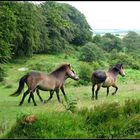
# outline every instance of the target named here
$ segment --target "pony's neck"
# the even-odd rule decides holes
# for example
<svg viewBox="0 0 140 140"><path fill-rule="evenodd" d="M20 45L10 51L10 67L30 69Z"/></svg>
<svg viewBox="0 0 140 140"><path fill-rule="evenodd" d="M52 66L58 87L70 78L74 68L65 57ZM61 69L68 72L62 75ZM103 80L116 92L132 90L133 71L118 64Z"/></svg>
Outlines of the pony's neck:
<svg viewBox="0 0 140 140"><path fill-rule="evenodd" d="M55 76L57 79L63 80L63 81L67 79L66 75L66 71L64 70L60 70L62 71L57 71L56 73L56 71L51 73L51 75Z"/></svg>
<svg viewBox="0 0 140 140"><path fill-rule="evenodd" d="M117 76L118 76L119 72L120 71L118 71L114 68L108 71L108 73L109 73L114 77L115 81Z"/></svg>

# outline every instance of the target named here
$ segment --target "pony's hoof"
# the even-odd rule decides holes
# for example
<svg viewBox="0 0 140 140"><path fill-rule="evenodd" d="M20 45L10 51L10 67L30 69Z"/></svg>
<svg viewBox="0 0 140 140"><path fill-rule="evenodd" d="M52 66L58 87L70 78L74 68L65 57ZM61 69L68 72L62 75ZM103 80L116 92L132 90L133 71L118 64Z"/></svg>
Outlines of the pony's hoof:
<svg viewBox="0 0 140 140"><path fill-rule="evenodd" d="M116 93L112 93L113 97L115 94Z"/></svg>
<svg viewBox="0 0 140 140"><path fill-rule="evenodd" d="M48 102L45 100L42 102L45 104Z"/></svg>
<svg viewBox="0 0 140 140"><path fill-rule="evenodd" d="M60 103L62 103L62 101L57 101Z"/></svg>
<svg viewBox="0 0 140 140"><path fill-rule="evenodd" d="M18 106L22 106L21 102Z"/></svg>
<svg viewBox="0 0 140 140"><path fill-rule="evenodd" d="M64 103L62 99L61 103L63 104Z"/></svg>

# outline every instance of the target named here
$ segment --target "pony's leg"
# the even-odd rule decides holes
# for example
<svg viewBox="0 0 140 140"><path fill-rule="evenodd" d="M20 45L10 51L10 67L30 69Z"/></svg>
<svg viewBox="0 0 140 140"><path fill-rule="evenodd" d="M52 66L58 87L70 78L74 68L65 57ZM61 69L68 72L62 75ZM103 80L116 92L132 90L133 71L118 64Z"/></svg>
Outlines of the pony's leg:
<svg viewBox="0 0 140 140"><path fill-rule="evenodd" d="M107 97L109 93L109 87L107 87Z"/></svg>
<svg viewBox="0 0 140 140"><path fill-rule="evenodd" d="M62 92L66 101L67 101L67 97L64 90L64 87L62 85L61 90Z"/></svg>
<svg viewBox="0 0 140 140"><path fill-rule="evenodd" d="M56 90L56 93L59 104L60 102L59 91L59 90L60 89Z"/></svg>
<svg viewBox="0 0 140 140"><path fill-rule="evenodd" d="M39 93L39 89L36 89L36 92L38 96L41 101L42 103L43 101L43 100ZM28 100L28 103L30 103L31 97L31 93Z"/></svg>
<svg viewBox="0 0 140 140"><path fill-rule="evenodd" d="M92 88L92 95L91 99L94 100L94 93L95 85L93 83Z"/></svg>
<svg viewBox="0 0 140 140"><path fill-rule="evenodd" d="M28 99L28 103L30 103L32 96L31 98L31 93Z"/></svg>
<svg viewBox="0 0 140 140"><path fill-rule="evenodd" d="M37 105L34 98L34 94L33 94L35 90L34 90L30 92L30 95L34 104L34 106L38 106Z"/></svg>
<svg viewBox="0 0 140 140"><path fill-rule="evenodd" d="M40 97L39 89L36 89L36 92L41 102L43 102L43 100L41 96Z"/></svg>
<svg viewBox="0 0 140 140"><path fill-rule="evenodd" d="M44 103L46 103L53 97L54 91L52 89L50 92L50 97L46 100L44 100Z"/></svg>
<svg viewBox="0 0 140 140"><path fill-rule="evenodd" d="M22 99L19 104L20 107L23 103L25 98L29 93L31 91L28 89L23 95Z"/></svg>
<svg viewBox="0 0 140 140"><path fill-rule="evenodd" d="M98 98L98 92L100 89L101 85L97 85L97 88L95 94L96 92L96 101Z"/></svg>
<svg viewBox="0 0 140 140"><path fill-rule="evenodd" d="M112 87L114 87L116 89L115 92L112 93L112 95L115 95L118 89L119 88L115 85L112 85Z"/></svg>

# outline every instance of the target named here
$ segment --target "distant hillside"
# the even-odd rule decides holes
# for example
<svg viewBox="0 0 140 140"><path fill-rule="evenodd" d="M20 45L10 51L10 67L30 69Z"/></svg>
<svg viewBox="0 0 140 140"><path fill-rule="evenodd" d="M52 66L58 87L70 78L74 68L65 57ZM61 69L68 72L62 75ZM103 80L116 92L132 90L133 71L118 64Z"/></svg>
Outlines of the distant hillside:
<svg viewBox="0 0 140 140"><path fill-rule="evenodd" d="M94 29L93 31L93 35L97 35L97 34L102 36L103 35L106 33L110 33L117 36L121 38L125 35L130 31L133 31L139 34L140 34L140 29L132 29L134 30L130 29Z"/></svg>

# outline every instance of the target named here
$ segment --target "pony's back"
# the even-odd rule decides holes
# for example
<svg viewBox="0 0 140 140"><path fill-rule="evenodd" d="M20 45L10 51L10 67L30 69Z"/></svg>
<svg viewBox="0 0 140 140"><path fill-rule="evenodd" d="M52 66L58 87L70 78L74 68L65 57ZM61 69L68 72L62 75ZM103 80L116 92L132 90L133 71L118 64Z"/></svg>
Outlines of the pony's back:
<svg viewBox="0 0 140 140"><path fill-rule="evenodd" d="M107 77L105 71L100 70L96 70L98 71L93 72L92 77L91 79L93 84L97 84L101 83L105 81Z"/></svg>

